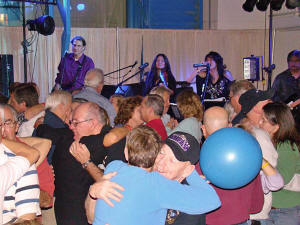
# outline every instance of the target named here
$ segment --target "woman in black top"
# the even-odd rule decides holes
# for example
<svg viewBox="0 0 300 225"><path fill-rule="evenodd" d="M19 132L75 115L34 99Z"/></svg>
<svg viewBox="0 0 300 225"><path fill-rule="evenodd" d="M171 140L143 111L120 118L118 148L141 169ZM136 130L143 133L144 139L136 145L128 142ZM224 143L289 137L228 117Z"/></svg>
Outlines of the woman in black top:
<svg viewBox="0 0 300 225"><path fill-rule="evenodd" d="M222 56L219 53L211 51L206 55L204 63L210 64L210 72L209 76L206 90L205 99L215 99L225 97L227 100L229 96L229 86L233 78L230 72L224 68ZM191 83L192 80L196 77L197 94L202 98L202 94L204 87L207 68L205 67L199 67L188 77L187 82Z"/></svg>
<svg viewBox="0 0 300 225"><path fill-rule="evenodd" d="M105 167L112 161L117 160L121 160L127 162L125 158L124 151L125 146L126 142L126 135L134 128L142 124L144 122L141 118L140 110L140 106L142 102L142 96L135 96L133 97L128 97L122 100L122 102L120 105L119 110L115 119L114 123L118 125L112 129L109 133L104 136L103 144L107 150L107 156L104 162Z"/></svg>
<svg viewBox="0 0 300 225"><path fill-rule="evenodd" d="M151 69L147 76L145 83L144 95L146 95L150 92L152 88L161 84L167 87L173 91L174 94L176 87L176 81L171 71L171 69L168 58L165 54L159 53L154 59L152 64Z"/></svg>

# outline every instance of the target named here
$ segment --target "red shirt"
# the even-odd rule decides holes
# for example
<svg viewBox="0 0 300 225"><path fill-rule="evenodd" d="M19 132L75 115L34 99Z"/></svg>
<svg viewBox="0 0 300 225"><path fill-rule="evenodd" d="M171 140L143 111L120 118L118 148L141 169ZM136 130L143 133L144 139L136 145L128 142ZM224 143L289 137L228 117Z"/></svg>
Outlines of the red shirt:
<svg viewBox="0 0 300 225"><path fill-rule="evenodd" d="M230 190L222 189L212 185L219 197L221 202L221 207L216 210L206 214L206 225L220 225L235 224L243 222L249 219L249 214L259 213L262 209L264 201L264 196L261 183L260 174L258 174L257 177L244 187L236 189ZM196 169L199 174L202 174L199 163L196 164Z"/></svg>
<svg viewBox="0 0 300 225"><path fill-rule="evenodd" d="M165 140L167 137L167 133L163 123L161 119L159 118L160 119L155 119L150 121L146 123L146 125L152 128L160 135L162 140Z"/></svg>

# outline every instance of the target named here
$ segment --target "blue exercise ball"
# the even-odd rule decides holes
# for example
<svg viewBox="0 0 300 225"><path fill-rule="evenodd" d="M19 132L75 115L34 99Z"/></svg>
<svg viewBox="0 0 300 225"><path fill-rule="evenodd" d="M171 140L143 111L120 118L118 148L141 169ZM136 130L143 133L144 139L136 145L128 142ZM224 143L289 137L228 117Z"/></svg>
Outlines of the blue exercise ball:
<svg viewBox="0 0 300 225"><path fill-rule="evenodd" d="M259 172L262 164L262 152L259 144L253 136L241 128L227 127L217 131L208 137L202 146L200 154L200 166L203 173L210 182L216 186L225 189L234 189L239 188L247 184L255 178Z"/></svg>

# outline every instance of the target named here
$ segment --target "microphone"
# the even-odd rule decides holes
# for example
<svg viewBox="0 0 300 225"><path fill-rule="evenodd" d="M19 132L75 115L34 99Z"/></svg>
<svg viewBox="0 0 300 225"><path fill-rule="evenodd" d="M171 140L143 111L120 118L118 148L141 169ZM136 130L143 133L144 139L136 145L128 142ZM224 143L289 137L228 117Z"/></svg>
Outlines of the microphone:
<svg viewBox="0 0 300 225"><path fill-rule="evenodd" d="M193 64L193 66L194 68L199 67L204 67L209 68L210 66L210 64L206 63L208 64L202 63L204 64Z"/></svg>
<svg viewBox="0 0 300 225"><path fill-rule="evenodd" d="M150 63L144 63L144 64L138 67L138 69L142 70L146 68L149 64Z"/></svg>
<svg viewBox="0 0 300 225"><path fill-rule="evenodd" d="M160 77L160 78L163 83L165 87L167 87L167 83L165 79L164 75L160 70L160 75L159 73Z"/></svg>
<svg viewBox="0 0 300 225"><path fill-rule="evenodd" d="M135 61L134 64L131 65L131 68L135 67L137 65L138 61Z"/></svg>

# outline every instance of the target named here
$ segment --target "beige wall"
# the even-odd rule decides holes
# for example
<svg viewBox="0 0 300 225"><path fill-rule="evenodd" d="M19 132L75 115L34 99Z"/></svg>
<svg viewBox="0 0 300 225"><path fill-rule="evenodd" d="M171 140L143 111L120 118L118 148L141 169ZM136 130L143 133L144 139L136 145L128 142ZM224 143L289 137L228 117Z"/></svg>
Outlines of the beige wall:
<svg viewBox="0 0 300 225"><path fill-rule="evenodd" d="M264 29L265 25L265 12L258 11L256 8L251 13L247 12L242 9L242 6L245 1L246 0L219 0L218 3L218 10L217 12L218 16L217 29Z"/></svg>
<svg viewBox="0 0 300 225"><path fill-rule="evenodd" d="M246 0L204 0L203 8L204 8L203 14L204 24L204 28L208 30L209 13L210 11L211 19L211 29L219 29L223 30L236 29L264 29L269 27L269 8L264 13L258 10L254 6L254 10L250 13L243 10L242 6ZM286 8L284 3L280 11L273 11L273 28L277 29L288 28L295 28L300 27L300 8L291 10ZM209 12L209 5L211 6Z"/></svg>

